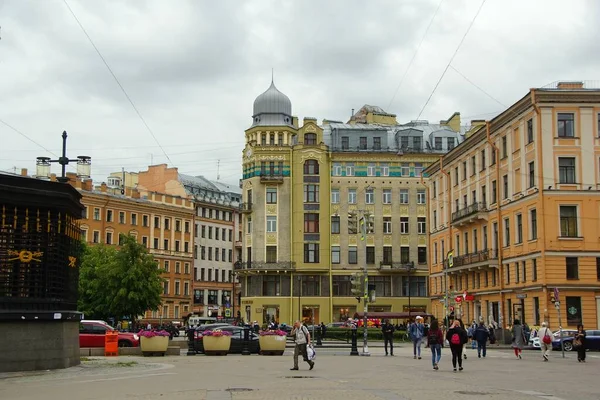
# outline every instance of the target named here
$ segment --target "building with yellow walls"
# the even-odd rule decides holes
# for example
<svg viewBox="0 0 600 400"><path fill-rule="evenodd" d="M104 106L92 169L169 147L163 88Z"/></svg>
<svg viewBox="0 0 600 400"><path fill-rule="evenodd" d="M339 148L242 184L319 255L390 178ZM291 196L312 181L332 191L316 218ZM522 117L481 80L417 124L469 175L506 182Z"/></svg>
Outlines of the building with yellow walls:
<svg viewBox="0 0 600 400"><path fill-rule="evenodd" d="M396 116L374 106L364 106L346 123L325 120L320 126L315 118L304 118L301 126L292 113L291 101L273 84L255 100L251 127L245 131L246 144L243 154L242 204L240 208L243 215L243 243L242 260L235 266L241 277L242 317L247 321L290 323L297 319L318 323L344 320L363 308L351 293L350 275L361 270L366 262L369 273L369 283L375 285L376 303L369 306L371 311L409 311L424 312L431 310L427 289L427 229L426 194L421 172L448 150L462 142L459 113L437 125L418 120L404 125L397 124ZM361 242L358 219L366 212L373 216L372 232Z"/></svg>
<svg viewBox="0 0 600 400"><path fill-rule="evenodd" d="M466 321L480 318L509 327L516 318L533 326L548 320L552 329L559 327L557 311L551 297L558 287L562 327L574 328L580 322L590 329L598 327L600 310L600 89L588 88L584 82L561 82L543 89L533 89L521 99L495 118L473 129L462 144L445 155L424 172L428 175L429 229L429 246L432 251L429 282L433 314L441 318L452 310ZM447 254L451 249L453 254L452 266L448 265Z"/></svg>

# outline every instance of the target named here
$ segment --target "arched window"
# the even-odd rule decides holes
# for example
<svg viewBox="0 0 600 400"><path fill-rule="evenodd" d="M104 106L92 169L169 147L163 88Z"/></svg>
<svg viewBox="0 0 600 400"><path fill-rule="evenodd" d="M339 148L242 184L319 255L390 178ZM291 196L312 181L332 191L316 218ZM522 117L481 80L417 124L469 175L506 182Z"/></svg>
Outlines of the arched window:
<svg viewBox="0 0 600 400"><path fill-rule="evenodd" d="M319 164L317 160L306 160L304 164L304 174L307 175L318 175L319 173Z"/></svg>
<svg viewBox="0 0 600 400"><path fill-rule="evenodd" d="M304 136L304 144L307 145L316 145L317 137L318 136L314 133L305 133Z"/></svg>

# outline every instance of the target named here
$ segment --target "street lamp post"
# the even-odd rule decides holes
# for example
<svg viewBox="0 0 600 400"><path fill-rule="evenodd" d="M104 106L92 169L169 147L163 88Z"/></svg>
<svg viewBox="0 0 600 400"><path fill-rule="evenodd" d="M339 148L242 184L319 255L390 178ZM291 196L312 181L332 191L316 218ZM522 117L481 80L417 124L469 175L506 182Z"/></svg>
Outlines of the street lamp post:
<svg viewBox="0 0 600 400"><path fill-rule="evenodd" d="M91 174L91 157L87 156L79 156L75 159L69 159L66 155L66 150L67 132L63 130L62 137L62 156L55 160L52 160L48 157L37 157L36 162L36 176L48 178L50 174L50 163L57 163L61 165L61 176L56 179L60 182L64 183L68 182L68 178L66 176L66 166L72 162L77 162L77 175L81 177L89 177Z"/></svg>
<svg viewBox="0 0 600 400"><path fill-rule="evenodd" d="M408 288L408 299L409 316L408 318L410 322L412 309L411 304L411 279L410 281L411 276L411 272L414 268L414 261L405 264L405 268L407 269L408 275L408 280L407 284Z"/></svg>
<svg viewBox="0 0 600 400"><path fill-rule="evenodd" d="M302 276L300 275L299 274L297 278L298 280L298 319L302 324L301 307L301 302L302 282Z"/></svg>

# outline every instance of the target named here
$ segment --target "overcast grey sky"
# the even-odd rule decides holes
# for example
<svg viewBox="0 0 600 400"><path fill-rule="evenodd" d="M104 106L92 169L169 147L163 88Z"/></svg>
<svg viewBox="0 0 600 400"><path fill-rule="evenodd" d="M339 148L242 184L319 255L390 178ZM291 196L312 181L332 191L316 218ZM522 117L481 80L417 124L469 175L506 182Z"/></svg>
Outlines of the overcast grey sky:
<svg viewBox="0 0 600 400"><path fill-rule="evenodd" d="M221 180L234 183L240 178L244 132L251 124L253 99L269 87L273 67L277 87L291 98L294 115L343 120L364 104L377 105L397 115L400 123L416 119L482 2L478 0L443 0L429 31L423 36L441 0L215 1L156 0L152 1L66 0L180 172L216 178L217 160L221 160ZM65 5L64 0L0 0L0 119L58 155L63 129L69 133L68 156L92 155L94 180L102 181L111 171L144 169L148 164L167 160ZM490 118L507 106L523 96L532 87L540 87L558 80L600 79L600 2L592 0L487 0L451 66L420 118L436 122L459 110L465 124L471 119ZM23 167L35 171L35 158L49 153L0 123L0 171ZM394 93L423 37L423 42L395 97ZM462 77L456 70L496 99L497 103Z"/></svg>

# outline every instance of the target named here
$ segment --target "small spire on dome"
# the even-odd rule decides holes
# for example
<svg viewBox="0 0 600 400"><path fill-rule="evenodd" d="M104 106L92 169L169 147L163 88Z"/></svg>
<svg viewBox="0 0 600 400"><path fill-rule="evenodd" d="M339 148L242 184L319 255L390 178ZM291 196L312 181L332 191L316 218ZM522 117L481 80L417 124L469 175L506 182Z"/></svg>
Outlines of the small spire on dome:
<svg viewBox="0 0 600 400"><path fill-rule="evenodd" d="M272 68L272 85L274 82L274 68Z"/></svg>

